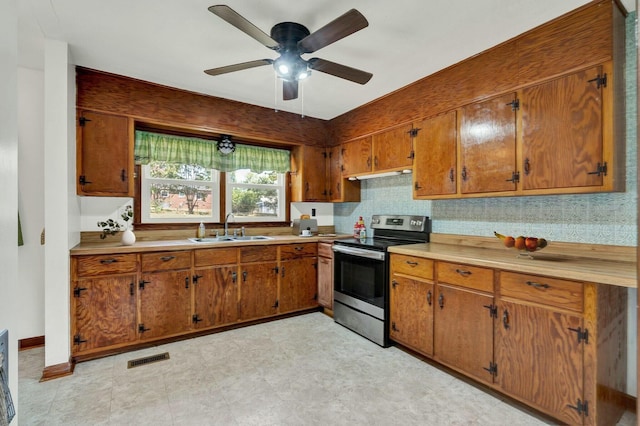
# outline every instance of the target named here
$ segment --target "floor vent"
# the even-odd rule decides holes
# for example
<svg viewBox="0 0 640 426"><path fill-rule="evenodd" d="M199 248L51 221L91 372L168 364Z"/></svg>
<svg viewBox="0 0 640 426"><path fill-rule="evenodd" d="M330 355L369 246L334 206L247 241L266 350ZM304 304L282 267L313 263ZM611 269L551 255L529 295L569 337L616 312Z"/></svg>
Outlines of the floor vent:
<svg viewBox="0 0 640 426"><path fill-rule="evenodd" d="M152 363L169 359L170 357L168 352L164 353L150 356L128 361L128 368L132 368Z"/></svg>

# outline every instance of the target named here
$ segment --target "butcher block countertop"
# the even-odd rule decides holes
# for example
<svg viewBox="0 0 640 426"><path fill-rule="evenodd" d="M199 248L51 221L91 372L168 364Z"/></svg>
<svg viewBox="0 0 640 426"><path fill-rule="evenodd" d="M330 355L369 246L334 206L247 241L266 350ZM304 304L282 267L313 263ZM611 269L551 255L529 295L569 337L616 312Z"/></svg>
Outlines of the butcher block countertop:
<svg viewBox="0 0 640 426"><path fill-rule="evenodd" d="M550 243L548 247L532 254L533 258L518 257L518 250L504 248L497 238L468 237L440 234L432 234L431 243L395 246L389 247L389 252L407 255L511 271L596 283L636 288L637 284L636 247L609 246L569 243Z"/></svg>

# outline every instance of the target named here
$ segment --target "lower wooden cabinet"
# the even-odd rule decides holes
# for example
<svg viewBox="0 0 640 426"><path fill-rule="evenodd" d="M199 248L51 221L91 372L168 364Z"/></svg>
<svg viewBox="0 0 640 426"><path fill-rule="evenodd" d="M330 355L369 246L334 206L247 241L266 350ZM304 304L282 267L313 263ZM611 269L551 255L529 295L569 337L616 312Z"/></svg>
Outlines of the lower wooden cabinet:
<svg viewBox="0 0 640 426"><path fill-rule="evenodd" d="M136 290L137 283L136 274L84 278L77 280L72 290L72 310L74 314L72 318L72 353L89 352L95 349L121 344L126 344L137 340Z"/></svg>
<svg viewBox="0 0 640 426"><path fill-rule="evenodd" d="M433 355L433 321L435 296L433 283L410 278L393 274L390 295L390 338L395 341L428 356Z"/></svg>
<svg viewBox="0 0 640 426"><path fill-rule="evenodd" d="M71 255L71 353L75 360L90 359L108 353L124 351L138 344L185 335L240 323L318 307L317 266L317 242L299 244L276 244L233 247L104 255Z"/></svg>
<svg viewBox="0 0 640 426"><path fill-rule="evenodd" d="M391 339L516 399L567 424L604 425L615 424L625 410L622 396L626 390L626 342L627 288L590 283L420 258L393 253L391 258L390 285L390 301Z"/></svg>
<svg viewBox="0 0 640 426"><path fill-rule="evenodd" d="M317 301L319 305L330 310L333 310L333 289L334 285L333 274L333 257L332 244L320 242L318 245L318 272L317 276L318 286L318 297Z"/></svg>
<svg viewBox="0 0 640 426"><path fill-rule="evenodd" d="M493 382L493 295L473 290L437 283L435 293L437 298L434 316L434 358L439 361L478 380L488 383Z"/></svg>

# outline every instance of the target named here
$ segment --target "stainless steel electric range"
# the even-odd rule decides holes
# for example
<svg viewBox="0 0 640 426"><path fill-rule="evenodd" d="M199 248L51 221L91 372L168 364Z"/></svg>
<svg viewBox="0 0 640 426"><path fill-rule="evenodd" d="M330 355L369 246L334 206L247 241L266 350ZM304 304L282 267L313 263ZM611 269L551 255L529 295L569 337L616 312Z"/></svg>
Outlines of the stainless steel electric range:
<svg viewBox="0 0 640 426"><path fill-rule="evenodd" d="M389 346L389 257L387 250L389 246L429 242L431 222L428 216L398 215L374 215L368 231L374 235L364 239L354 238L336 240L333 247L334 255L334 321L356 332L383 347Z"/></svg>

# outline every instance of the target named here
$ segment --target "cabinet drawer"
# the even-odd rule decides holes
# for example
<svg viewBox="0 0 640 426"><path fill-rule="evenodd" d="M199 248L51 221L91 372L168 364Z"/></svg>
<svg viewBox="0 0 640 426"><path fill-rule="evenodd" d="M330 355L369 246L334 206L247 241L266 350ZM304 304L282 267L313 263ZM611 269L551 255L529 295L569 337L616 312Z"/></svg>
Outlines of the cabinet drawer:
<svg viewBox="0 0 640 426"><path fill-rule="evenodd" d="M238 250L235 248L229 248L225 249L217 248L215 249L199 249L194 252L194 263L196 267L207 266L223 265L236 264L238 260Z"/></svg>
<svg viewBox="0 0 640 426"><path fill-rule="evenodd" d="M281 246L281 250L280 255L282 260L290 259L300 257L313 256L317 256L318 251L317 247L317 243L304 243L300 244L296 244L286 245Z"/></svg>
<svg viewBox="0 0 640 426"><path fill-rule="evenodd" d="M392 254L391 261L391 269L393 273L399 273L409 275L426 279L433 280L433 268L434 260L398 254Z"/></svg>
<svg viewBox="0 0 640 426"><path fill-rule="evenodd" d="M277 246L252 246L250 247L244 247L240 248L240 263L262 262L269 261L277 261Z"/></svg>
<svg viewBox="0 0 640 426"><path fill-rule="evenodd" d="M333 244L327 243L318 243L318 256L330 258L333 258L333 253L332 248Z"/></svg>
<svg viewBox="0 0 640 426"><path fill-rule="evenodd" d="M551 278L533 275L507 272L500 272L500 293L501 297L510 297L566 309L578 312L582 312L584 299L583 284L578 282Z"/></svg>
<svg viewBox="0 0 640 426"><path fill-rule="evenodd" d="M120 254L118 255L106 255L84 256L76 257L77 261L77 273L79 277L112 274L137 272L137 254Z"/></svg>
<svg viewBox="0 0 640 426"><path fill-rule="evenodd" d="M145 253L141 255L142 270L143 272L156 271L169 270L186 269L191 267L191 251L173 251L169 252Z"/></svg>
<svg viewBox="0 0 640 426"><path fill-rule="evenodd" d="M493 270L474 266L445 262L438 262L436 268L438 282L447 283L460 286L493 293Z"/></svg>

